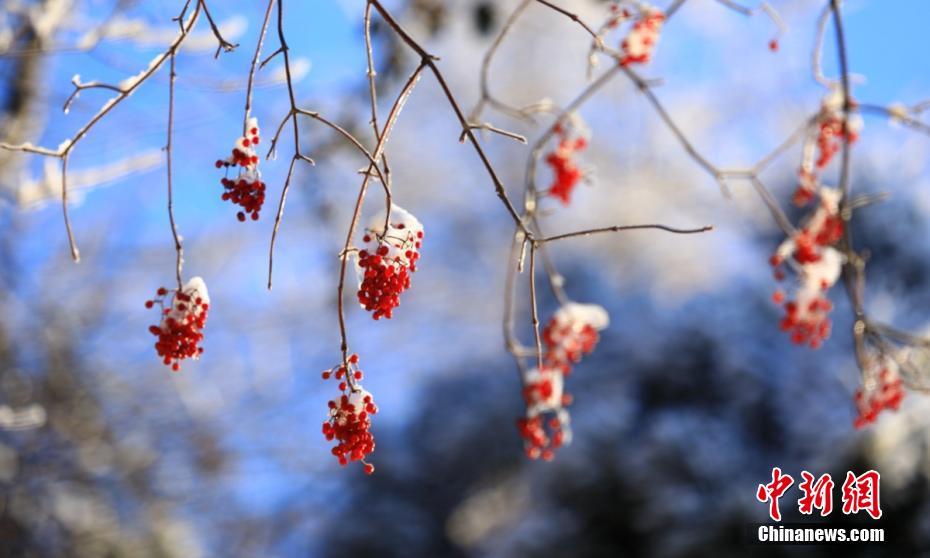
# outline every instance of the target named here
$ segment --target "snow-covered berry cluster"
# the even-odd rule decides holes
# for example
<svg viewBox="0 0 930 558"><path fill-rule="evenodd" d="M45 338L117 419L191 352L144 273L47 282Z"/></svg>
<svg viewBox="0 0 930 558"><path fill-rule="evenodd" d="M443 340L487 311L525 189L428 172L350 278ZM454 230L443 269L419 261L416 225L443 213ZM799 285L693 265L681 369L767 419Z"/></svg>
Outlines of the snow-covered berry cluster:
<svg viewBox="0 0 930 558"><path fill-rule="evenodd" d="M561 369L545 367L533 368L525 373L523 379L523 395L526 405L526 415L517 420L517 426L524 443L526 454L530 459L552 460L555 450L571 442L570 416L566 408L571 402L571 396L564 392L564 379Z"/></svg>
<svg viewBox="0 0 930 558"><path fill-rule="evenodd" d="M843 109L844 97L842 88L836 85L823 97L816 124L805 143L799 175L799 183L793 197L794 203L799 206L807 205L815 196L820 184L820 174L834 159L845 141L851 144L858 140L863 124L862 118L857 114L849 115L845 132L843 127L844 115ZM851 100L851 106L856 107L855 101Z"/></svg>
<svg viewBox="0 0 930 558"><path fill-rule="evenodd" d="M374 402L372 395L361 387L360 382L363 378L363 374L358 365L359 360L358 355L354 354L348 358L348 368L342 364L321 373L324 380L332 378L339 383L340 396L328 402L329 416L322 426L322 432L328 441L336 441L337 445L332 448L332 453L343 467L353 460L363 462L365 473L370 474L374 473L374 466L364 459L375 450L375 440L371 432L371 416L377 413L378 409Z"/></svg>
<svg viewBox="0 0 930 558"><path fill-rule="evenodd" d="M794 298L788 301L782 291L775 291L774 302L784 305L785 315L781 323L781 329L790 332L793 343L809 345L817 349L829 335L831 328L829 313L832 309L832 305L825 295L840 277L844 260L843 254L834 247L843 235L844 223L838 211L842 194L838 189L823 186L818 189L820 202L801 228L792 236L781 243L771 260L777 280L785 277L783 265L790 260L793 269L797 271L799 283Z"/></svg>
<svg viewBox="0 0 930 558"><path fill-rule="evenodd" d="M546 366L558 369L565 375L570 374L573 364L580 362L582 356L592 352L599 339L599 332L608 326L609 318L605 309L599 305L570 302L560 307L543 330L542 339L544 346L544 362Z"/></svg>
<svg viewBox="0 0 930 558"><path fill-rule="evenodd" d="M621 47L623 55L620 60L620 64L624 66L635 64L644 64L650 62L660 37L660 33L666 16L660 9L644 3L637 3L638 14L629 31L621 43Z"/></svg>
<svg viewBox="0 0 930 558"><path fill-rule="evenodd" d="M857 390L854 399L858 411L858 415L854 421L854 427L858 429L874 422L883 410L897 410L900 406L904 396L904 392L902 379L898 372L897 364L892 359L884 359L864 368L863 385Z"/></svg>
<svg viewBox="0 0 930 558"><path fill-rule="evenodd" d="M259 129L257 119L253 117L249 119L246 128L246 134L237 140L229 157L215 161L215 167L228 169L227 175L220 180L225 190L220 198L225 201L230 201L243 209L236 214L239 221L245 221L248 214L252 220L257 220L265 199L266 184L261 180L261 174L258 169L259 157L256 151L256 147L260 141ZM236 178L229 178L228 171L230 167L239 169Z"/></svg>
<svg viewBox="0 0 930 558"><path fill-rule="evenodd" d="M374 319L391 318L393 310L400 304L400 295L410 287L411 281L410 275L416 271L424 234L423 226L411 213L396 205L392 205L388 225L385 231L386 213L382 211L372 219L370 226L364 230L356 260L356 268L360 285L357 294L358 300L362 307L371 312Z"/></svg>
<svg viewBox="0 0 930 558"><path fill-rule="evenodd" d="M556 124L553 130L557 140L556 148L546 156L545 162L553 171L553 180L547 195L557 198L566 206L570 203L572 192L585 175L574 159L575 154L587 148L589 141L589 131L575 114L569 118Z"/></svg>
<svg viewBox="0 0 930 558"><path fill-rule="evenodd" d="M145 302L146 308L159 307L161 319L159 324L150 326L149 330L157 339L155 346L157 353L165 365L170 365L173 371L179 370L181 360L190 358L198 359L204 350L200 345L204 337L203 333L209 308L209 298L205 282L199 277L194 277L187 282L181 290L169 290L163 287L157 290L156 297Z"/></svg>
<svg viewBox="0 0 930 558"><path fill-rule="evenodd" d="M523 376L523 395L526 405L525 415L517 420L517 426L524 443L527 456L534 459L552 460L555 450L571 442L570 415L567 408L571 403L571 396L564 390L565 376L570 374L572 365L578 363L583 355L591 352L598 341L598 331L607 327L609 320L606 310L597 305L570 302L560 307L543 331L544 350L542 367L529 370Z"/></svg>

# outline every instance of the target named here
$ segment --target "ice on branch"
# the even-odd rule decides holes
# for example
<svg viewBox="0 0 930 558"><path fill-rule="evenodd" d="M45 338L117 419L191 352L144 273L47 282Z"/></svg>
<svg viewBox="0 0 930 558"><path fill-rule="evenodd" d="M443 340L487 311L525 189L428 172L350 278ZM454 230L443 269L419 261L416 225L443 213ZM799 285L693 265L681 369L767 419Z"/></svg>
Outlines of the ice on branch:
<svg viewBox="0 0 930 558"><path fill-rule="evenodd" d="M369 225L362 233L356 259L356 270L359 282L357 297L360 304L364 309L371 312L374 319L391 318L393 311L400 303L399 296L411 286L411 274L416 271L424 234L423 225L410 213L399 206L392 204L388 224L385 230L385 222L388 217L384 209L373 217Z"/></svg>
<svg viewBox="0 0 930 558"><path fill-rule="evenodd" d="M163 287L158 289L154 298L145 302L145 306L150 309L156 306L160 309L160 323L149 327L150 332L157 337L155 348L165 365L170 365L174 371L179 370L180 361L190 358L198 359L204 350L200 345L204 337L203 333L208 313L210 300L205 282L199 277L193 277L179 290L175 289L169 290Z"/></svg>
<svg viewBox="0 0 930 558"><path fill-rule="evenodd" d="M570 374L573 364L577 364L583 356L592 352L599 339L598 332L609 326L609 315L603 307L593 304L582 304L571 302L559 308L542 332L542 339L545 346L544 359L546 366L559 370L566 375Z"/></svg>
<svg viewBox="0 0 930 558"><path fill-rule="evenodd" d="M86 32L77 41L76 48L83 50L92 48L102 40L127 41L144 48L160 48L175 41L179 33L178 24L154 27L142 19L117 15L106 25ZM183 49L191 51L209 51L216 47L216 36L209 30L191 32L183 44ZM247 18L240 16L236 16L218 24L219 33L228 40L233 41L242 36L248 25Z"/></svg>
<svg viewBox="0 0 930 558"><path fill-rule="evenodd" d="M164 54L159 54L150 60L150 61L146 68L142 70L135 75L125 79L120 82L118 87L121 90L128 93L138 85L144 78L158 67L164 60Z"/></svg>
<svg viewBox="0 0 930 558"><path fill-rule="evenodd" d="M249 119L246 125L244 135L237 139L231 151L231 155L224 159L218 159L215 163L216 168L222 168L226 170L226 175L221 180L224 190L221 199L225 201L229 201L243 208L237 214L238 221L245 221L247 213L254 220L258 220L261 209L265 200L266 185L261 179L261 174L258 169L259 157L255 148L260 142L260 131L257 119L253 117ZM230 168L238 170L237 177L233 178L228 177Z"/></svg>
<svg viewBox="0 0 930 558"><path fill-rule="evenodd" d="M164 155L160 149L154 149L118 160L92 167L68 171L68 192L72 202L78 202L82 192L121 180L134 174L150 171L162 165L164 161ZM61 195L61 171L60 164L56 159L49 157L44 161L41 175L36 177L23 177L9 195L13 202L24 208L34 209L43 207L46 203L57 200Z"/></svg>
<svg viewBox="0 0 930 558"><path fill-rule="evenodd" d="M896 102L887 106L889 116L892 123L899 124L909 119L910 117L910 111L904 104Z"/></svg>
<svg viewBox="0 0 930 558"><path fill-rule="evenodd" d="M371 432L371 416L377 413L378 409L371 394L362 388L359 382L363 379L363 372L358 368L359 356L354 354L348 358L348 367L340 365L322 373L322 378L326 380L331 378L337 381L341 395L328 402L329 416L322 426L322 432L328 441L336 441L337 445L332 448L332 453L336 458L343 467L353 460L363 462L366 474L374 473L374 466L364 459L375 450L375 440Z"/></svg>

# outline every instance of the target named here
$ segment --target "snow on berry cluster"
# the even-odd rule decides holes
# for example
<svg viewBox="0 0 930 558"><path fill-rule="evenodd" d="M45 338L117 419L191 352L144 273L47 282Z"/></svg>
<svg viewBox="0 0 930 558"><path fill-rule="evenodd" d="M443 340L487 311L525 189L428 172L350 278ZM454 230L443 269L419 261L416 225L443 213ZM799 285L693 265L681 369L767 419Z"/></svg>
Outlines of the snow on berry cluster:
<svg viewBox="0 0 930 558"><path fill-rule="evenodd" d="M631 28L621 43L623 55L620 60L621 66L628 66L634 64L644 64L650 62L659 39L665 16L661 10L646 3L637 3L638 14ZM620 14L629 17L628 10L615 8ZM618 23L621 19L615 19Z"/></svg>
<svg viewBox="0 0 930 558"><path fill-rule="evenodd" d="M842 193L837 189L823 186L819 190L820 202L799 230L792 236L781 243L771 260L777 280L785 277L782 265L789 261L798 274L798 287L793 299L787 300L781 289L774 294L775 302L784 305L785 314L780 327L790 333L792 341L797 344L805 344L817 349L829 335L832 326L829 317L832 305L825 295L840 277L844 260L843 254L833 247L843 236L844 223L838 212Z"/></svg>
<svg viewBox="0 0 930 558"><path fill-rule="evenodd" d="M365 473L370 474L374 473L374 466L364 459L375 450L375 440L371 432L371 416L377 413L378 409L371 394L362 388L359 382L363 379L363 372L358 368L359 356L353 353L348 359L348 367L340 365L322 373L323 380L332 378L337 382L341 395L328 402L329 416L322 426L322 431L327 440L338 442L331 450L341 466L345 466L352 461L359 461L363 463Z"/></svg>
<svg viewBox="0 0 930 558"><path fill-rule="evenodd" d="M857 391L854 398L858 413L854 421L854 427L858 429L875 422L879 414L884 410L897 410L900 406L904 396L903 383L896 363L890 359L882 359L864 368L863 385Z"/></svg>
<svg viewBox="0 0 930 558"><path fill-rule="evenodd" d="M239 221L245 221L248 214L252 220L257 220L265 199L266 184L261 180L261 175L258 169L259 158L255 148L260 142L259 129L257 119L253 117L248 120L246 128L246 134L237 140L229 157L215 161L215 167L227 169L227 176L221 179L224 191L221 197L223 201L230 201L243 209L236 214ZM239 169L236 178L229 178L228 171L230 167Z"/></svg>
<svg viewBox="0 0 930 558"><path fill-rule="evenodd" d="M526 405L525 415L517 421L518 431L523 439L527 456L534 459L552 460L556 449L571 442L570 415L567 409L573 399L564 389L565 376L570 374L572 365L578 363L583 355L591 352L598 340L598 331L607 327L609 320L606 310L599 306L590 304L568 303L559 308L544 330L543 335L544 348L543 367L527 370L523 377L523 395Z"/></svg>
<svg viewBox="0 0 930 558"><path fill-rule="evenodd" d="M858 114L850 115L844 132L843 126L844 114L843 110L844 100L843 89L835 84L823 98L815 127L805 143L801 166L799 173L799 183L793 197L794 203L799 206L807 205L814 197L820 185L820 174L834 159L836 155L842 148L843 142L847 141L851 144L858 140L863 124L862 118ZM851 104L854 108L857 104L851 100Z"/></svg>
<svg viewBox="0 0 930 558"><path fill-rule="evenodd" d="M566 206L570 203L572 193L580 181L585 177L585 173L578 165L574 159L575 154L586 149L589 143L589 131L577 115L572 114L564 123L560 122L556 124L553 130L557 140L556 148L546 156L545 161L553 173L553 181L548 191L548 195L558 199Z"/></svg>
<svg viewBox="0 0 930 558"><path fill-rule="evenodd" d="M374 319L391 318L393 311L400 303L400 295L410 287L411 281L410 275L416 271L424 234L423 226L412 214L399 206L392 204L386 231L385 228L386 213L382 211L372 219L370 226L364 230L356 260L356 269L360 285L357 294L358 301L363 308L371 312Z"/></svg>
<svg viewBox="0 0 930 558"><path fill-rule="evenodd" d="M525 450L528 457L532 459L541 458L548 461L554 457L555 450L571 442L570 415L566 408L571 402L571 396L563 392L564 378L560 369L545 366L541 368L533 368L525 373L523 379L523 396L526 403L526 414L516 422L519 432L524 441Z"/></svg>
<svg viewBox="0 0 930 558"><path fill-rule="evenodd" d="M160 310L161 319L159 324L150 326L149 330L157 339L155 347L164 364L170 365L173 371L179 370L181 360L190 358L198 359L204 350L200 345L204 337L203 333L209 308L209 298L205 282L199 277L194 277L187 282L181 290L169 290L163 287L158 289L154 298L145 302L145 306L150 309L157 305Z"/></svg>
<svg viewBox="0 0 930 558"><path fill-rule="evenodd" d="M609 325L609 318L605 309L599 305L570 302L559 308L542 332L542 340L544 344L544 362L546 366L556 368L566 375L570 374L572 365L580 362L582 356L592 352L599 339L599 332Z"/></svg>

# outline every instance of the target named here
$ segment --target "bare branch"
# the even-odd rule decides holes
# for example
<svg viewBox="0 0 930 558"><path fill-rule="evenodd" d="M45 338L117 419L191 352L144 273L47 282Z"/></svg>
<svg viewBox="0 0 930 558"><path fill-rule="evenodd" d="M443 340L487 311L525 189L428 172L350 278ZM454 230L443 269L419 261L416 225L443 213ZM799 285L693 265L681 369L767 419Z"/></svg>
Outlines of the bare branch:
<svg viewBox="0 0 930 558"><path fill-rule="evenodd" d="M177 229L173 208L173 190L172 173L173 169L172 162L173 147L172 143L174 115L174 98L176 74L175 69L175 61L176 57L173 52L170 57L169 90L169 97L167 131L167 140L165 149L166 155L167 177L167 207L170 225L176 252L176 277L179 293L183 288L182 272L183 260L183 249L180 236Z"/></svg>
<svg viewBox="0 0 930 558"><path fill-rule="evenodd" d="M658 224L642 224L638 225L619 225L576 231L538 239L537 242L541 244L571 238L584 237L597 234L646 229L653 229L678 234L694 234L712 231L714 227L710 225L697 228L687 229L676 228Z"/></svg>
<svg viewBox="0 0 930 558"><path fill-rule="evenodd" d="M218 58L221 51L231 52L239 45L228 42L223 36L213 19L209 11L205 0L198 0L199 7L202 9L209 23L211 29L218 43L217 49L214 58Z"/></svg>
<svg viewBox="0 0 930 558"><path fill-rule="evenodd" d="M243 135L247 134L248 121L251 114L251 110L255 73L256 75L256 66L260 58L262 48L270 20L271 14L275 0L269 0L265 13L254 53L248 74L246 90L246 102L244 111L243 128Z"/></svg>

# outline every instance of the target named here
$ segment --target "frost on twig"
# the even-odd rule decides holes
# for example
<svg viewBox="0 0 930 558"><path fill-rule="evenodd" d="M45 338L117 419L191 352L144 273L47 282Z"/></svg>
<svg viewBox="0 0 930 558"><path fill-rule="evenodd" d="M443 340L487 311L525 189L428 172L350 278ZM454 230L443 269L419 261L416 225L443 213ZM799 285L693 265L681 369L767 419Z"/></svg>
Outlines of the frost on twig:
<svg viewBox="0 0 930 558"><path fill-rule="evenodd" d="M163 165L163 155L160 149L146 151L121 159L91 167L71 170L68 177L68 190L73 194L82 194L99 187L122 180L130 176L151 171ZM44 161L41 174L37 176L25 176L17 183L15 188L5 192L5 196L18 206L29 209L40 208L59 197L61 192L61 175L59 166L54 159L49 158ZM72 201L79 201L80 197L76 198L72 195Z"/></svg>

